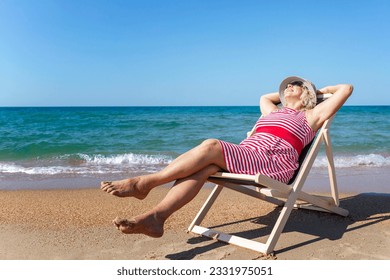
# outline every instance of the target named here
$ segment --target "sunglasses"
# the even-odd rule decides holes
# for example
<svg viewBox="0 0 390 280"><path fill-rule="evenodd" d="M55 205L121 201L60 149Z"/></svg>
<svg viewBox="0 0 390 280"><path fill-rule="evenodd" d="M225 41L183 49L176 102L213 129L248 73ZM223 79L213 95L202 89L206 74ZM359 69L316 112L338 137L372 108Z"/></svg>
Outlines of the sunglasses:
<svg viewBox="0 0 390 280"><path fill-rule="evenodd" d="M286 86L290 85L294 86L298 86L302 87L303 86L303 82L301 81L293 81L287 84L289 85Z"/></svg>

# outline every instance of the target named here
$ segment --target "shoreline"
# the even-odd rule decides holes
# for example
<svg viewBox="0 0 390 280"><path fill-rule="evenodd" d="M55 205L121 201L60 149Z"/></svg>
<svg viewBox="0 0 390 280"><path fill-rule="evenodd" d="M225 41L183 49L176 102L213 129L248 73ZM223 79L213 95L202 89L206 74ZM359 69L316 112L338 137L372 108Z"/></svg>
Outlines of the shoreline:
<svg viewBox="0 0 390 280"><path fill-rule="evenodd" d="M288 222L277 244L273 255L265 256L256 252L195 235L185 231L212 189L204 187L196 198L172 216L166 223L164 237L156 239L141 235L125 235L115 229L111 222L116 216L129 218L145 211L157 203L167 193L168 187L159 187L153 190L145 200L140 201L133 198L119 198L106 194L98 188L87 188L80 189L68 189L0 191L0 260L18 259L23 260L119 260L123 259L142 260L259 260L379 260L390 259L390 193L341 193L341 206L350 211L350 215L345 218L326 213L303 210L293 210ZM209 226L223 225L222 230L233 233L238 233L252 239L260 237L268 233L280 208L276 208L271 204L241 195L229 190L224 190L202 224Z"/></svg>
<svg viewBox="0 0 390 280"><path fill-rule="evenodd" d="M60 190L73 189L78 189L99 188L101 181L109 181L133 177L146 174L141 172L136 173L132 172L127 174L99 174L94 177L90 176L80 177L34 177L19 178L14 177L10 179L8 178L1 178L0 191L5 190L41 190L56 189ZM357 168L340 168L336 169L336 175L338 188L340 193L365 193L369 192L386 193L390 193L390 187L388 183L390 179L390 167L386 166L385 167ZM313 168L309 174L303 190L318 192L327 192L329 188L329 184L327 168Z"/></svg>

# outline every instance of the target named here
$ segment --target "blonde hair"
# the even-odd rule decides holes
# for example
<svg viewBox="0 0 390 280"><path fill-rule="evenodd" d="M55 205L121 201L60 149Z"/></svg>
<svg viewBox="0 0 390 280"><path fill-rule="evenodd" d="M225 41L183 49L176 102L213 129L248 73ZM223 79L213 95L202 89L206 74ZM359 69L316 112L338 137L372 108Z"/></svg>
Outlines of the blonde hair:
<svg viewBox="0 0 390 280"><path fill-rule="evenodd" d="M300 97L301 102L303 107L304 107L304 110L308 110L314 108L316 105L316 93L311 91L304 85L302 87L302 93Z"/></svg>

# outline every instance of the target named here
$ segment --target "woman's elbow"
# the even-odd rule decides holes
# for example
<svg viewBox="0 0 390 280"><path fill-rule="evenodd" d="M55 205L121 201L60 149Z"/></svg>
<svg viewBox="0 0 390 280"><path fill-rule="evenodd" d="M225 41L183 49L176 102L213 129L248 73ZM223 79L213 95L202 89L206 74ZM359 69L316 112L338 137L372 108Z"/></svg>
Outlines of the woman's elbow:
<svg viewBox="0 0 390 280"><path fill-rule="evenodd" d="M261 106L262 104L267 102L266 99L267 99L263 94L262 96L260 96L259 103Z"/></svg>
<svg viewBox="0 0 390 280"><path fill-rule="evenodd" d="M352 84L346 84L345 87L345 91L349 98L350 95L351 97L354 88Z"/></svg>
<svg viewBox="0 0 390 280"><path fill-rule="evenodd" d="M353 90L353 85L351 84L341 84L339 89L340 95L341 97L342 95L345 102L352 94Z"/></svg>

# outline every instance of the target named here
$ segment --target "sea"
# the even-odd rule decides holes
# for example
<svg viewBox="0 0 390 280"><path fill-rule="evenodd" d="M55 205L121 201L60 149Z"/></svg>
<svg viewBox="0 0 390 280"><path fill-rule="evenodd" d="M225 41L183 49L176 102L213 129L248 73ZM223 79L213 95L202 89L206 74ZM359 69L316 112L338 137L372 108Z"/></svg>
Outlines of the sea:
<svg viewBox="0 0 390 280"><path fill-rule="evenodd" d="M200 106L198 107L0 107L0 190L6 190L48 188L79 188L97 185L98 181L118 179L155 172L163 168L179 155L209 138L216 138L235 143L244 139L260 115L259 106ZM362 174L380 176L387 175L390 168L390 106L344 106L338 111L331 128L331 136L337 173L343 176L358 176ZM321 151L314 164L313 170L319 174L326 173L327 163L324 151ZM383 181L389 182L389 177Z"/></svg>

